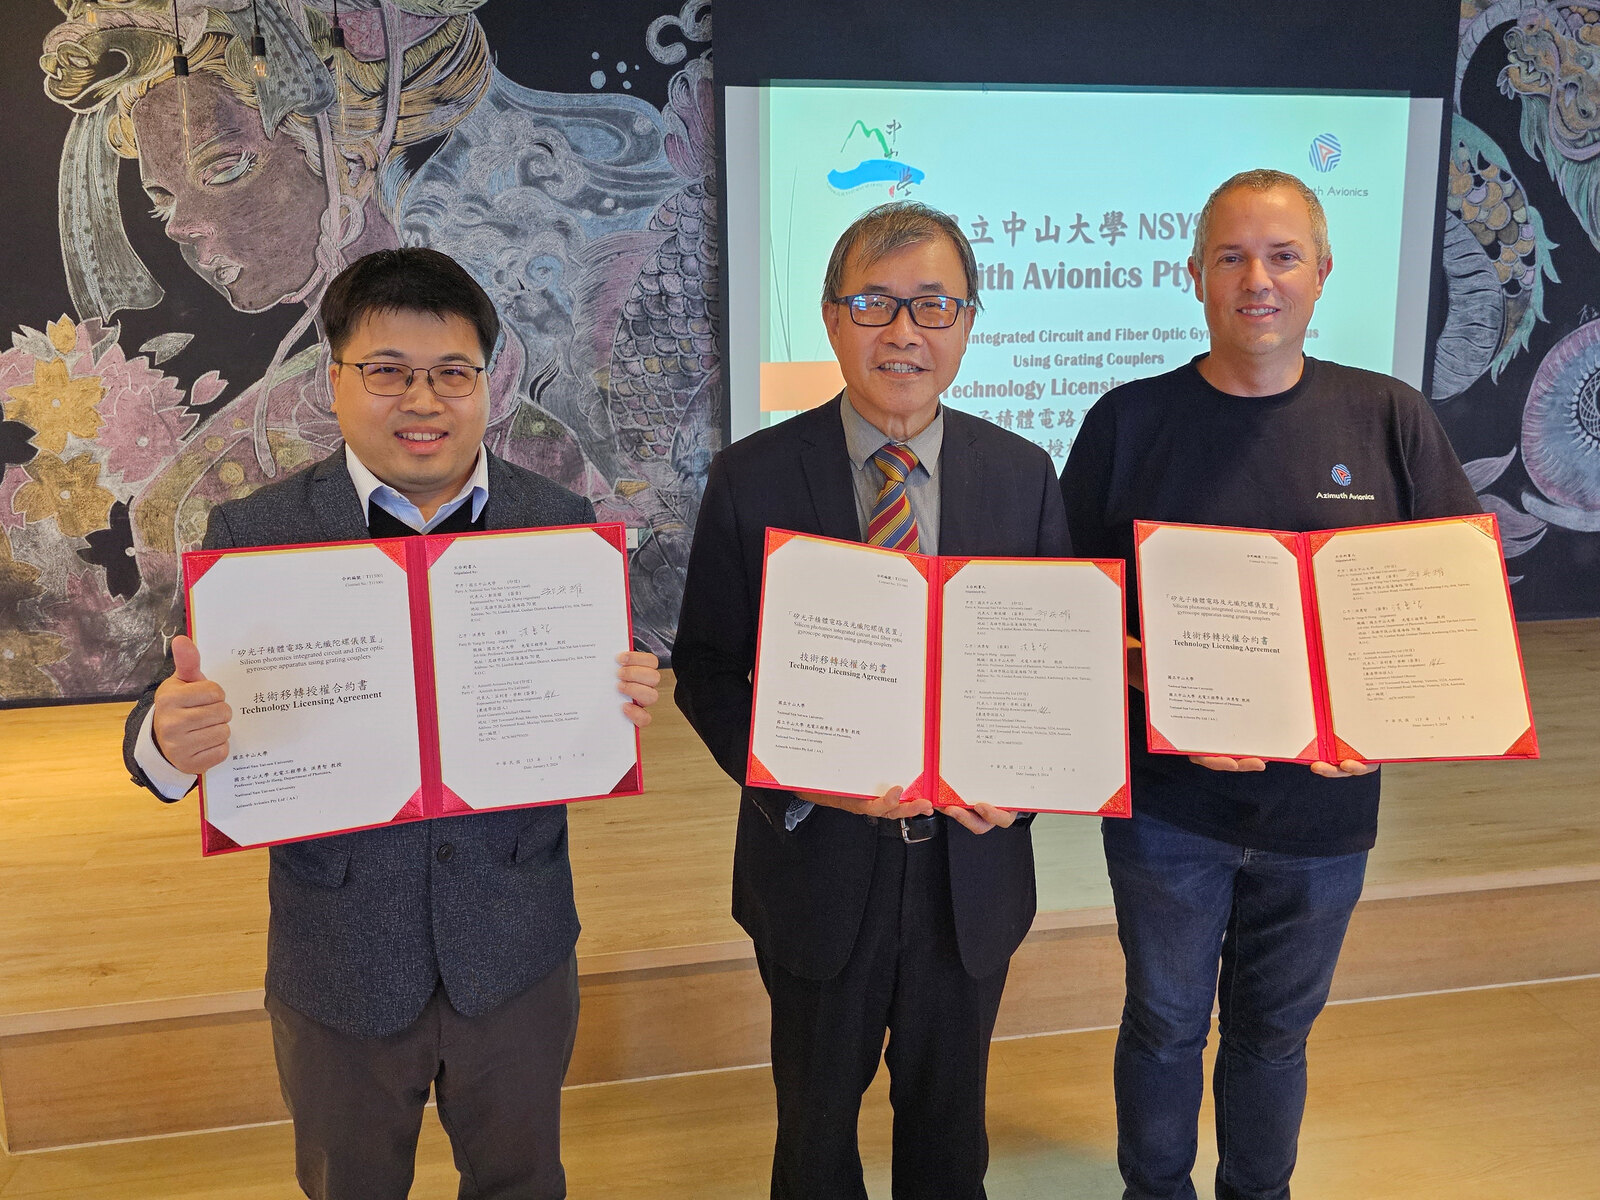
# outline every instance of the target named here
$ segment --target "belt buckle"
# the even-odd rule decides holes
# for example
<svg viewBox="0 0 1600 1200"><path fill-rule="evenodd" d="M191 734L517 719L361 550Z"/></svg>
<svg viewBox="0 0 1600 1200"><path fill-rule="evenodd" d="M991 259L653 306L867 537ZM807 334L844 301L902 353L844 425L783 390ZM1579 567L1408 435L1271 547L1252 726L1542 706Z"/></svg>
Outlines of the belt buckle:
<svg viewBox="0 0 1600 1200"><path fill-rule="evenodd" d="M897 818L902 840L905 844L916 844L932 839L935 835L937 828L934 818L931 814L923 817ZM925 832L920 832L913 836L913 822L927 822L917 827Z"/></svg>

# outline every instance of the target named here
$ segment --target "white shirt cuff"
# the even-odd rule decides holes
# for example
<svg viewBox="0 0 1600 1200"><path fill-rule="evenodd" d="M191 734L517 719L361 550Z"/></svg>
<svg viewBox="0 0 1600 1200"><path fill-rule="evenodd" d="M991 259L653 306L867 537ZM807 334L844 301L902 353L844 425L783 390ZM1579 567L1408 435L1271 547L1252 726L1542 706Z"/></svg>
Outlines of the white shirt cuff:
<svg viewBox="0 0 1600 1200"><path fill-rule="evenodd" d="M195 784L197 775L184 773L170 763L161 752L153 737L153 713L147 712L137 737L134 756L137 764L161 796L171 800L181 799Z"/></svg>

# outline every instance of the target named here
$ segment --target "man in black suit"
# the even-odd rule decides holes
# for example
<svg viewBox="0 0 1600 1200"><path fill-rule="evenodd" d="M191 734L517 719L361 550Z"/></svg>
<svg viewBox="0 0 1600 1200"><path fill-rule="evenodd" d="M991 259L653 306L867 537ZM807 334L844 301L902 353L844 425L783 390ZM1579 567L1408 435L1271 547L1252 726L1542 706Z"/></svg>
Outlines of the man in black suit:
<svg viewBox="0 0 1600 1200"><path fill-rule="evenodd" d="M871 801L748 788L742 791L734 868L734 915L752 937L772 1008L772 1054L779 1120L770 1194L784 1200L852 1200L865 1196L857 1139L858 1108L885 1046L894 1108L894 1195L925 1200L982 1198L988 1151L984 1122L987 1055L1007 968L1035 913L1035 890L1028 818L984 805L935 811L927 800L903 802L900 786ZM725 449L712 464L691 554L674 656L678 703L725 771L743 783L749 739L764 533L768 526L936 553L1023 557L1067 554L1065 519L1050 459L1040 448L983 420L940 407L939 397L955 378L977 308L977 266L955 221L923 205L881 205L852 224L835 247L824 284L822 316L847 386L834 400Z"/></svg>
<svg viewBox="0 0 1600 1200"><path fill-rule="evenodd" d="M409 1194L423 1109L432 1088L462 1176L461 1197L479 1200L558 1200L566 1194L559 1152L560 1087L573 1046L577 1020L576 917L562 805L437 819L272 847L266 991L282 1091L294 1121L298 1180L314 1200L401 1200ZM486 370L500 327L491 300L457 263L434 250L379 251L355 262L330 284L319 311L330 351L329 380L345 446L308 469L212 511L203 545L209 549L587 523L595 518L589 501L490 454L483 443L489 407ZM128 716L125 756L135 781L171 801L228 756L230 709L219 685L203 677L195 643L178 635L165 669ZM626 715L642 727L659 681L654 655L626 652L617 658Z"/></svg>

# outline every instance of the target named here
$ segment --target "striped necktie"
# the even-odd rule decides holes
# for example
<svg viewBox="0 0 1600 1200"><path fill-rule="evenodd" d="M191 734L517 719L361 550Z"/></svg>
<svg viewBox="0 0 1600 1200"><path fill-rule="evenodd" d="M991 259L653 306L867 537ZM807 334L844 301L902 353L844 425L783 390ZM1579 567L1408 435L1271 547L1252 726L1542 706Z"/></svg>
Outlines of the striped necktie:
<svg viewBox="0 0 1600 1200"><path fill-rule="evenodd" d="M886 481L876 500L868 525L868 543L910 553L919 553L919 532L906 489L906 480L919 462L915 454L908 446L886 443L871 456L871 461L881 469Z"/></svg>

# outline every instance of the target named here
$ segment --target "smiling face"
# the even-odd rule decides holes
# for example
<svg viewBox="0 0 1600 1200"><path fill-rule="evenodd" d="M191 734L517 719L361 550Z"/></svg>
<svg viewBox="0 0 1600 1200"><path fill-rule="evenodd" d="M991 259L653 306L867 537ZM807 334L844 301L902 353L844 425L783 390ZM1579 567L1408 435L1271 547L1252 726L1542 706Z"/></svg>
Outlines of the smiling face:
<svg viewBox="0 0 1600 1200"><path fill-rule="evenodd" d="M1305 200L1289 186L1260 190L1239 186L1217 197L1204 249L1188 263L1197 296L1203 303L1211 342L1209 355L1200 363L1203 376L1223 390L1240 394L1268 395L1287 389L1299 379L1306 330L1332 264L1331 256L1317 262L1311 215Z"/></svg>
<svg viewBox="0 0 1600 1200"><path fill-rule="evenodd" d="M856 326L845 305L823 303L822 312L831 345L847 385L850 402L860 415L892 439L903 441L917 434L933 420L941 393L951 385L958 371L974 318L971 307L962 310L953 326L943 329L921 328L912 322L909 310L903 307L890 325L877 327ZM869 265L860 263L858 250L851 250L841 279L839 295L877 293L904 298L936 294L965 297L969 288L958 250L947 236L941 235L890 252Z"/></svg>
<svg viewBox="0 0 1600 1200"><path fill-rule="evenodd" d="M259 116L212 73L201 71L186 79L171 79L155 87L132 107L132 116L139 153L141 181L168 236L178 243L187 264L242 312L264 311L298 292L313 275L319 219L326 205L326 187L311 169L299 144L284 132L267 139Z"/></svg>
<svg viewBox="0 0 1600 1200"><path fill-rule="evenodd" d="M346 443L373 474L413 502L427 519L459 491L473 473L487 423L489 402L485 373L479 373L472 394L458 399L440 399L419 371L403 396L379 396L369 393L358 367L336 363L329 368L335 415ZM372 311L362 318L334 356L345 363L381 362L426 369L454 363L483 367L483 354L474 325L464 317L413 311Z"/></svg>

